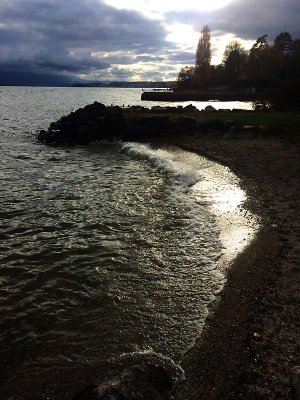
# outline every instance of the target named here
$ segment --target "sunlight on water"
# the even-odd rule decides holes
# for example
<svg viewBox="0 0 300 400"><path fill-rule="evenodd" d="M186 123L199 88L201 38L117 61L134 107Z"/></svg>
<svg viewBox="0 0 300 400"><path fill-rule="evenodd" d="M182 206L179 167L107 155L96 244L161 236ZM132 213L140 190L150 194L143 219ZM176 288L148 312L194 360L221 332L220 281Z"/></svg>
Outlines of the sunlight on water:
<svg viewBox="0 0 300 400"><path fill-rule="evenodd" d="M224 212L229 211L234 211L245 201L246 197L245 193L239 188L235 187L231 187L227 188L221 188L219 189L219 193L214 194L214 199L215 199L212 203L212 207L217 210Z"/></svg>
<svg viewBox="0 0 300 400"><path fill-rule="evenodd" d="M225 264L230 262L250 243L258 229L259 222L256 216L245 211L243 205L247 198L246 194L240 187L238 177L235 175L226 167L208 160L206 160L205 179L197 183L193 189L198 202L208 207L214 214L220 227L220 238L224 249L224 253L221 259L221 263Z"/></svg>
<svg viewBox="0 0 300 400"><path fill-rule="evenodd" d="M247 198L246 193L241 189L239 179L228 167L218 164L192 152L187 152L173 146L161 148L152 148L149 146L138 144L128 144L129 152L146 156L149 160L156 168L171 172L176 178L179 185L182 189L184 193L188 193L195 198L197 203L211 212L215 217L220 230L219 235L224 251L219 263L224 266L227 265L250 243L258 229L258 221L256 216L245 211L243 204ZM197 221L196 215L197 209L193 209L194 220Z"/></svg>
<svg viewBox="0 0 300 400"><path fill-rule="evenodd" d="M140 89L111 90L76 88L5 88L0 97L2 121L0 143L2 191L0 262L0 331L1 362L5 368L0 380L2 398L22 398L24 393L40 399L43 382L48 381L44 398L69 398L88 381L115 376L117 371L137 362L144 367L151 360L159 365L171 364L171 370L179 371L177 365L185 351L192 346L203 329L210 305L224 286L225 274L220 261L227 255L231 261L251 236L251 227L255 225L255 218L248 214L243 216L243 192L239 192L239 181L229 170L194 154L174 148L155 148L131 143L131 148L94 145L70 148L56 148L39 145L36 140L36 131L75 109L97 100L107 104L140 103Z"/></svg>

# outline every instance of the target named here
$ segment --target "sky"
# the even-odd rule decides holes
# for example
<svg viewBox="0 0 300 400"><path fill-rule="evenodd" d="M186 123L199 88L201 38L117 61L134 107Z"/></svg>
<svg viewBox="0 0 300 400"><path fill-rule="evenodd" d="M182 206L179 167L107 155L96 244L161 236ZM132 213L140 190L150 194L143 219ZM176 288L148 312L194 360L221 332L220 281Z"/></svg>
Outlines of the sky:
<svg viewBox="0 0 300 400"><path fill-rule="evenodd" d="M217 64L221 62L226 44L233 40L239 40L248 50L259 36L267 34L271 42L279 32L289 31L294 38L300 38L300 0L111 0L0 0L0 84L25 84L29 82L50 84L85 80L89 81L120 80L132 81L145 80L163 81L176 79L181 67L194 64L196 48L203 25L208 24L211 30L212 63Z"/></svg>

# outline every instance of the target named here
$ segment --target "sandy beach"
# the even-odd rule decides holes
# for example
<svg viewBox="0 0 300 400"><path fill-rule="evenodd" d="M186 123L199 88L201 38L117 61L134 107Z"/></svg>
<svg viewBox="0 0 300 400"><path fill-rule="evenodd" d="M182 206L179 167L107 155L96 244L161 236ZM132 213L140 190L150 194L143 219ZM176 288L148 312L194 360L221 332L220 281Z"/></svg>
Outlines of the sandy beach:
<svg viewBox="0 0 300 400"><path fill-rule="evenodd" d="M248 196L245 208L261 217L261 228L255 239L242 254L235 259L229 270L225 287L208 321L203 334L194 347L186 356L182 364L186 374L186 380L177 394L176 400L210 399L292 399L290 380L290 369L300 363L300 337L299 333L300 309L300 270L299 266L300 250L299 188L300 164L299 150L291 145L276 139L249 139L239 140L179 138L174 141L185 149L200 153L226 165L242 180L242 185Z"/></svg>

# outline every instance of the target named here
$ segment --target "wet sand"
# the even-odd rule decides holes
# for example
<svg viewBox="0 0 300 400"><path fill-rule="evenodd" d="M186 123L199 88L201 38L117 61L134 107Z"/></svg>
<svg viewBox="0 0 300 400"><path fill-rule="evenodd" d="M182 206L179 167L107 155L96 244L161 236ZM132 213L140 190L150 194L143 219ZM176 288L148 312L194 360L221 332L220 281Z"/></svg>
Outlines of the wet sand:
<svg viewBox="0 0 300 400"><path fill-rule="evenodd" d="M296 365L300 365L300 230L299 206L300 186L300 163L299 150L283 142L273 139L245 139L241 140L201 139L176 138L172 138L172 143L192 151L200 153L227 165L242 181L242 185L248 196L245 208L261 217L261 228L253 242L232 263L227 276L227 282L218 302L214 307L203 334L194 347L184 358L182 365L186 373L186 381L179 390L176 400L211 399L258 399L263 400L292 398L290 391L290 369Z"/></svg>

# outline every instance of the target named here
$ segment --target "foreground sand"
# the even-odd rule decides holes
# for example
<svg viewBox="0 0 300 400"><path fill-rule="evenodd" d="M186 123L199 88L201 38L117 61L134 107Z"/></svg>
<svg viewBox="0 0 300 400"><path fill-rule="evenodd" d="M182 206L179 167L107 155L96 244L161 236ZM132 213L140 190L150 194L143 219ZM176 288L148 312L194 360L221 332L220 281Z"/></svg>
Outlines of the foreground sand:
<svg viewBox="0 0 300 400"><path fill-rule="evenodd" d="M254 241L233 263L228 274L228 281L203 334L196 345L186 356L182 364L185 371L187 380L178 393L177 400L210 399L285 399L292 398L290 391L290 369L296 365L300 365L300 228L299 206L300 186L300 162L299 151L292 146L274 139L226 140L176 138L172 138L172 143L215 159L229 166L242 180L243 188L249 196L245 207L261 217L261 229Z"/></svg>

